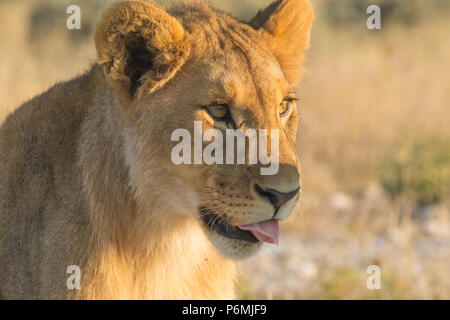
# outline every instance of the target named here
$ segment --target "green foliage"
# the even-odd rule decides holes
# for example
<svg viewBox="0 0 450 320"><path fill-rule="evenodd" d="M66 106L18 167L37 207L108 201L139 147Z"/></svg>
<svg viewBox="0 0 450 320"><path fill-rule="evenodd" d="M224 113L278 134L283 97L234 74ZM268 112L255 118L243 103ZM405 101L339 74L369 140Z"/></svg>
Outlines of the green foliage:
<svg viewBox="0 0 450 320"><path fill-rule="evenodd" d="M324 298L333 300L344 299L352 296L353 291L358 290L364 283L361 278L358 274L353 268L347 267L336 269L332 274L322 281L320 285Z"/></svg>
<svg viewBox="0 0 450 320"><path fill-rule="evenodd" d="M404 297L408 296L408 293L411 293L412 288L411 282L406 279L401 275L394 272L389 273L383 272L381 278L381 287L383 298L388 299L404 299Z"/></svg>
<svg viewBox="0 0 450 320"><path fill-rule="evenodd" d="M235 285L238 299L245 300L251 300L253 297L250 282L245 276L242 275L237 278Z"/></svg>
<svg viewBox="0 0 450 320"><path fill-rule="evenodd" d="M438 202L450 196L450 141L441 141L437 139L414 139L402 146L390 148L386 153L380 164L378 172L378 177L385 190L394 198L403 195L417 199L418 203L422 205Z"/></svg>

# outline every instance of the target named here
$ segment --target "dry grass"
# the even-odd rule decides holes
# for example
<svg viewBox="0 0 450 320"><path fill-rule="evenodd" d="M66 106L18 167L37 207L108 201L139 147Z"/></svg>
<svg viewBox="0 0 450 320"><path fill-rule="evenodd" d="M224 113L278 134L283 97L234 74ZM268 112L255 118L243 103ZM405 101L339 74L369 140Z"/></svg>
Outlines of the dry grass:
<svg viewBox="0 0 450 320"><path fill-rule="evenodd" d="M448 128L450 92L450 79L446 73L450 51L450 43L442 40L440 30L447 30L450 26L448 19L443 18L426 24L409 27L396 26L380 32L372 31L358 31L326 29L316 30L310 55L309 66L310 74L301 90L304 102L302 108L302 130L300 134L301 150L304 155L304 166L310 168L317 165L323 165L333 172L334 181L327 186L343 190L357 190L368 178L385 150L390 146L405 145L411 138L426 139L437 138L450 140L450 132ZM307 179L311 169L304 172L305 179L318 182L315 178Z"/></svg>
<svg viewBox="0 0 450 320"><path fill-rule="evenodd" d="M12 2L0 3L0 71L0 117L0 121L10 112L24 102L47 89L58 81L68 80L78 73L83 72L95 57L95 50L91 44L81 43L76 47L67 47L68 44L63 41L58 41L58 38L44 39L42 44L35 46L29 44L29 24L28 17L31 8L29 1L19 2Z"/></svg>
<svg viewBox="0 0 450 320"><path fill-rule="evenodd" d="M450 140L448 121L450 117L450 78L447 71L450 67L450 42L444 40L443 30L450 30L450 15L443 14L408 25L391 23L381 31L367 31L362 24L332 27L318 17L307 67L309 72L305 82L299 89L301 100L301 126L299 134L299 147L303 168L303 187L302 210L285 227L281 248L269 248L244 268L240 283L241 295L246 298L414 298L450 298L448 271L450 266L449 205L448 193L444 193L436 200L441 203L422 207L418 205L421 183L413 194L401 194L393 200L381 189L380 166L389 150L398 150L401 159L411 141L443 141L442 146ZM68 40L63 31L57 36L50 34L32 45L28 36L31 1L2 1L0 7L0 120L23 102L46 89L57 81L68 79L85 70L96 58L91 36L75 43ZM214 1L225 9L230 9L241 17L249 17L255 8L268 4L270 0L248 1ZM382 272L382 290L371 291L366 288L366 267L371 264L380 265ZM448 159L438 160L443 171L450 167ZM424 149L424 158L436 154ZM439 143L432 148L441 148Z"/></svg>

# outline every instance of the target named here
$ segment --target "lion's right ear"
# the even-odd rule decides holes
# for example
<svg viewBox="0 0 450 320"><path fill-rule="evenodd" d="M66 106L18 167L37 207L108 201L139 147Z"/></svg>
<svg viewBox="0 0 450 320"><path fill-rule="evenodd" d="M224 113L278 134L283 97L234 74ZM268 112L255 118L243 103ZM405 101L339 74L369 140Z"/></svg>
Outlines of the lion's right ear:
<svg viewBox="0 0 450 320"><path fill-rule="evenodd" d="M311 29L314 18L314 12L309 0L277 0L256 15L249 23L255 30L264 30L269 36L268 43L277 58L284 73L288 81L294 85L302 78L302 65L304 57L304 52L309 46Z"/></svg>
<svg viewBox="0 0 450 320"><path fill-rule="evenodd" d="M136 0L119 2L106 11L97 26L95 40L98 56L98 63L102 67L108 82L125 101L130 101L135 97L140 95L149 94L162 87L167 81L171 79L186 61L190 52L190 45L189 36L179 21L153 2Z"/></svg>

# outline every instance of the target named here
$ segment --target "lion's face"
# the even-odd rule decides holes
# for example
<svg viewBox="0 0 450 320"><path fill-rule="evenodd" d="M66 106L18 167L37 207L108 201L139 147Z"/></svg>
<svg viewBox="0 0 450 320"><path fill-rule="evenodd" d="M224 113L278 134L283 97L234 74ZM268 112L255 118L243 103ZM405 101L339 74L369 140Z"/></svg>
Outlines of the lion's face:
<svg viewBox="0 0 450 320"><path fill-rule="evenodd" d="M195 201L195 206L190 211L198 218L213 243L226 254L233 257L245 257L255 252L263 243L249 231L238 227L276 219L283 220L289 216L299 196L299 168L294 142L297 130L298 116L293 89L286 80L276 60L262 49L256 49L249 53L254 61L254 67L246 65L246 56L237 52L230 52L203 63L194 63L179 74L180 78L194 74L198 75L194 82L175 81L172 88L170 84L167 90L172 90L173 105L161 106L160 112L166 119L170 119L170 131L161 127L157 132L164 132L165 149L160 152L165 152L172 176L180 180L185 187L182 198L176 188L172 192L172 200L183 198L186 191ZM226 129L241 129L245 132L249 129L268 129L268 141L271 141L270 130L278 130L279 156L278 173L271 175L261 175L261 168L270 165L249 164L249 150L247 146L245 164L236 164L237 157L233 164L226 164ZM223 142L223 164L206 164L204 159L201 164L194 164L194 152L202 153L211 142L203 140L202 147L196 151L193 138L190 143L192 152L191 164L174 165L171 158L171 152L180 141L171 141L171 134L179 128L187 129L194 139L194 120L201 123L202 133L214 128L221 131ZM276 242L277 221L267 222L268 228L272 225L266 241ZM186 89L176 88L187 84ZM236 140L235 146L236 154L238 146Z"/></svg>
<svg viewBox="0 0 450 320"><path fill-rule="evenodd" d="M153 197L143 201L159 202L163 211L171 214L167 221L177 215L194 217L213 243L223 254L236 259L245 258L255 253L263 242L278 243L278 222L287 218L292 212L299 197L299 163L295 148L298 120L297 104L293 86L299 77L302 51L306 48L312 17L309 5L304 0L281 1L278 7L271 6L256 17L249 25L240 23L225 14L214 12L205 7L200 12L197 6L194 21L184 17L168 18L175 26L172 31L182 44L176 44L190 54L182 58L173 58L173 66L162 63L163 74L172 73L168 80L153 70L140 76L137 84L128 84L127 89L132 91L131 97L121 99L128 105L127 114L130 124L129 140L135 141L126 151L132 179L138 195L144 199L157 188L158 200ZM243 149L237 139L227 140L230 130L240 130L244 133L256 132L257 149L251 149L250 137L246 137ZM311 20L298 25L292 16L291 10L299 10ZM266 147L268 156L278 154L268 163L261 163L261 154ZM263 132L259 129L266 129L266 141L258 140ZM221 147L212 151L213 142L221 142ZM256 150L256 163L251 160L251 150ZM227 153L230 146L235 150L230 159ZM214 129L214 138L203 136ZM214 157L212 162L206 158L206 153ZM176 135L181 130L189 137ZM180 32L179 20L186 30ZM189 148L178 149L181 142ZM152 82L151 87L143 81L152 76L147 82ZM174 155L185 162L174 160ZM172 9L175 17L178 10ZM146 56L141 52L139 59ZM300 42L292 37L302 38ZM129 57L136 55L130 51Z"/></svg>

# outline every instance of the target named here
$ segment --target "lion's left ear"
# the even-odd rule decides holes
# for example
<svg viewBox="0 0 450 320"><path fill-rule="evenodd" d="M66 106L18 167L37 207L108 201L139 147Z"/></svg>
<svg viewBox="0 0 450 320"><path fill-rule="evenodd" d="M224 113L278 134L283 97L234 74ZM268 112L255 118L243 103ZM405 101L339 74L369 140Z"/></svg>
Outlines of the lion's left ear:
<svg viewBox="0 0 450 320"><path fill-rule="evenodd" d="M301 80L302 74L302 66L304 58L304 51L309 48L311 30L314 17L313 9L308 0L280 0L273 3L263 10L259 12L249 23L255 30L264 30L269 34L268 41L273 53L277 58L288 81L292 84L296 84Z"/></svg>

